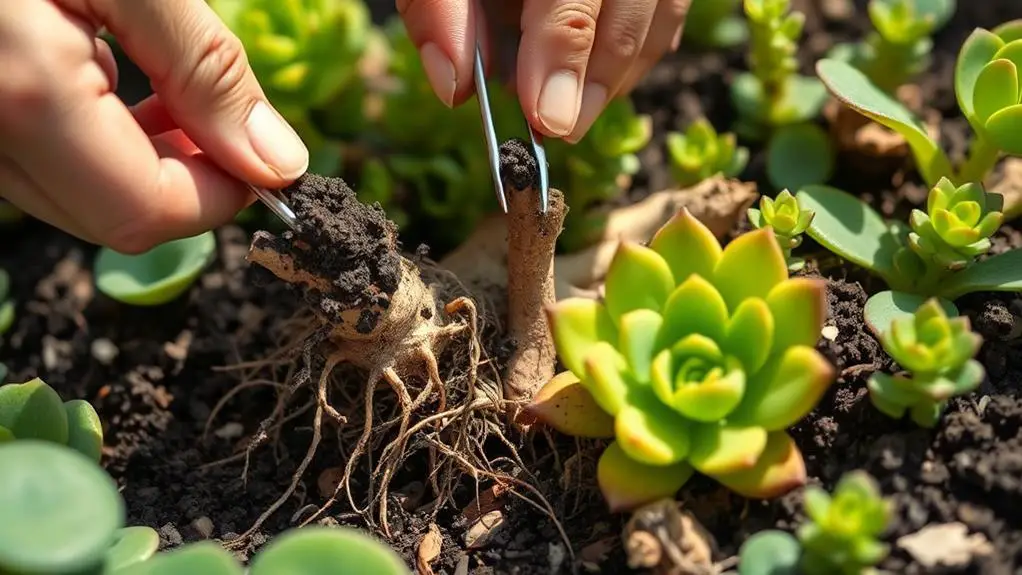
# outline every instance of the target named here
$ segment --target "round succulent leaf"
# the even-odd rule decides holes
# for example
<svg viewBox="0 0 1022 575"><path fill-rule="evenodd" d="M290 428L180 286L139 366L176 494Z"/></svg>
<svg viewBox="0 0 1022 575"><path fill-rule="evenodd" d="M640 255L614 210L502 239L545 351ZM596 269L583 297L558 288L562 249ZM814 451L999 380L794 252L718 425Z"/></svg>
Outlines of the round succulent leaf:
<svg viewBox="0 0 1022 575"><path fill-rule="evenodd" d="M132 564L117 572L116 575L180 575L184 574L221 575L243 575L246 571L235 559L233 555L219 544L211 541L203 541L187 545L175 550L157 554L148 560Z"/></svg>
<svg viewBox="0 0 1022 575"><path fill-rule="evenodd" d="M783 126L810 121L817 117L828 99L828 92L826 86L815 77L796 75L791 75L789 79L772 120L774 126Z"/></svg>
<svg viewBox="0 0 1022 575"><path fill-rule="evenodd" d="M771 290L765 300L773 320L773 336L771 340L770 355L777 355L790 347L799 346L815 346L818 341L828 313L825 281L808 278L791 278L780 283Z"/></svg>
<svg viewBox="0 0 1022 575"><path fill-rule="evenodd" d="M250 575L334 575L339 569L345 572L379 575L411 575L410 571L401 558L386 544L356 529L343 527L306 527L288 532L270 542L265 548L255 555L249 570Z"/></svg>
<svg viewBox="0 0 1022 575"><path fill-rule="evenodd" d="M662 315L664 323L659 333L658 349L671 346L691 334L699 334L718 342L723 341L728 321L728 309L725 301L717 288L701 275L691 275L669 295L662 311Z"/></svg>
<svg viewBox="0 0 1022 575"><path fill-rule="evenodd" d="M603 410L612 415L616 415L627 404L631 380L627 374L628 367L625 360L621 355L611 344L604 342L598 342L591 347L585 361L585 375L583 383Z"/></svg>
<svg viewBox="0 0 1022 575"><path fill-rule="evenodd" d="M764 299L751 298L742 302L732 315L728 323L723 347L729 355L738 359L744 372L751 375L759 371L769 358L774 342L776 322L767 303Z"/></svg>
<svg viewBox="0 0 1022 575"><path fill-rule="evenodd" d="M929 297L908 293L887 290L876 293L868 299L864 307L864 316L867 326L874 335L879 338L885 333L889 331L893 321L897 319L912 318L917 310L928 301ZM952 317L958 316L959 312L954 303L942 298L937 298L937 302L947 316Z"/></svg>
<svg viewBox="0 0 1022 575"><path fill-rule="evenodd" d="M631 376L639 383L648 383L650 378L650 371L653 359L658 350L659 334L664 321L662 316L657 311L641 309L624 314L619 321L619 335L618 350L624 357L628 365Z"/></svg>
<svg viewBox="0 0 1022 575"><path fill-rule="evenodd" d="M657 252L667 263L671 271L675 284L681 284L693 274L708 278L712 277L712 273L723 251L718 240L706 226L689 212L687 208L683 208L656 232L650 243L650 248Z"/></svg>
<svg viewBox="0 0 1022 575"><path fill-rule="evenodd" d="M96 287L107 296L126 304L142 306L160 305L175 299L187 290L216 255L216 241L214 232L210 231L195 236L171 241L161 244L142 254L132 255L123 254L108 248L101 248L95 261Z"/></svg>
<svg viewBox="0 0 1022 575"><path fill-rule="evenodd" d="M693 467L684 462L666 466L653 466L643 464L629 457L616 442L612 442L602 453L597 465L597 481L603 496L608 505L610 512L614 513L633 510L645 504L667 497L673 497L694 473Z"/></svg>
<svg viewBox="0 0 1022 575"><path fill-rule="evenodd" d="M1003 23L992 29L991 32L1005 42L1011 42L1017 40L1022 39L1022 19L1015 19Z"/></svg>
<svg viewBox="0 0 1022 575"><path fill-rule="evenodd" d="M799 564L802 552L800 542L791 534L777 530L767 530L756 533L743 543L739 551L738 575L801 575Z"/></svg>
<svg viewBox="0 0 1022 575"><path fill-rule="evenodd" d="M0 386L0 426L6 427L19 439L39 439L61 444L66 444L68 440L68 420L63 403L57 392L40 379L36 378L27 382Z"/></svg>
<svg viewBox="0 0 1022 575"><path fill-rule="evenodd" d="M894 419L900 419L904 414L907 408L922 401L920 395L915 391L911 380L900 376L894 376L882 373L873 373L867 381L867 387L869 391L871 402L879 411Z"/></svg>
<svg viewBox="0 0 1022 575"><path fill-rule="evenodd" d="M98 564L113 541L124 520L124 505L115 483L104 470L93 461L74 450L48 441L32 439L21 439L0 445L0 506L5 521L0 521L0 567L4 572L23 573L68 573L90 568Z"/></svg>
<svg viewBox="0 0 1022 575"><path fill-rule="evenodd" d="M577 297L564 299L547 307L548 322L559 358L566 367L580 377L584 377L586 372L585 359L593 345L599 342L618 342L617 330L604 304L594 299Z"/></svg>
<svg viewBox="0 0 1022 575"><path fill-rule="evenodd" d="M985 214L976 226L976 230L979 236L983 238L988 238L994 234L999 229L1003 222L1004 218L1004 214L999 211L993 211Z"/></svg>
<svg viewBox="0 0 1022 575"><path fill-rule="evenodd" d="M977 120L984 123L995 113L1002 109L1019 103L1019 84L1018 71L1015 64L1009 59L995 60L984 66L976 80L973 98L973 103Z"/></svg>
<svg viewBox="0 0 1022 575"><path fill-rule="evenodd" d="M93 406L87 400L77 399L63 403L68 425L68 434L67 445L97 462L101 460L103 444L103 433L102 424Z"/></svg>
<svg viewBox="0 0 1022 575"><path fill-rule="evenodd" d="M752 468L761 456L766 446L768 433L764 428L752 426L744 427L721 423L695 425L691 432L691 447L688 460L694 468L703 474L712 476L731 473Z"/></svg>
<svg viewBox="0 0 1022 575"><path fill-rule="evenodd" d="M993 143L1005 153L1015 156L1022 155L1022 105L1014 105L1000 110L992 115L987 121L985 128L985 133Z"/></svg>
<svg viewBox="0 0 1022 575"><path fill-rule="evenodd" d="M675 287L675 282L667 262L655 250L630 242L622 242L619 247L609 267L605 282L605 295L604 299L607 310L613 320L620 321L621 316L631 311L639 309L660 310Z"/></svg>
<svg viewBox="0 0 1022 575"><path fill-rule="evenodd" d="M962 45L956 61L954 84L956 96L959 106L974 129L981 130L984 125L976 119L976 112L973 100L978 79L984 68L993 58L996 53L1005 43L1002 39L988 30L977 28L968 37Z"/></svg>
<svg viewBox="0 0 1022 575"><path fill-rule="evenodd" d="M817 73L830 92L841 101L861 114L888 128L897 132L904 136L912 149L919 171L927 182L936 182L940 177L953 173L950 161L937 143L931 139L927 131L907 108L877 87L859 70L847 63L831 59L820 59L816 65Z"/></svg>
<svg viewBox="0 0 1022 575"><path fill-rule="evenodd" d="M624 406L615 418L615 436L617 443L629 457L647 465L660 466L671 465L685 460L691 450L690 423L649 394L637 394L629 404Z"/></svg>
<svg viewBox="0 0 1022 575"><path fill-rule="evenodd" d="M945 403L932 402L926 401L914 405L909 408L910 419L920 427L929 429L935 427L944 411L945 407Z"/></svg>
<svg viewBox="0 0 1022 575"><path fill-rule="evenodd" d="M595 401L592 395L571 371L565 371L556 375L538 390L532 401L523 410L526 419L534 419L564 434L577 437L608 438L614 437L614 418Z"/></svg>
<svg viewBox="0 0 1022 575"><path fill-rule="evenodd" d="M952 397L966 394L976 389L982 382L986 374L982 364L971 358L957 371L945 377L938 378L932 383L921 388L922 392L933 402L944 402Z"/></svg>
<svg viewBox="0 0 1022 575"><path fill-rule="evenodd" d="M113 573L134 564L149 560L159 548L160 540L158 533L153 528L142 526L131 526L118 530L115 541L111 547L106 551L103 563L104 573Z"/></svg>
<svg viewBox="0 0 1022 575"><path fill-rule="evenodd" d="M788 278L787 264L772 230L765 228L744 233L731 241L724 250L714 270L713 283L725 301L729 310L735 310L747 298L765 298L774 287Z"/></svg>
<svg viewBox="0 0 1022 575"><path fill-rule="evenodd" d="M747 211L747 217L751 225L755 228L761 228L769 225L766 220L764 213L761 209L753 208L749 208ZM764 196L763 199L769 199ZM764 205L761 201L761 207Z"/></svg>
<svg viewBox="0 0 1022 575"><path fill-rule="evenodd" d="M811 123L803 123L781 127L772 135L768 144L766 172L768 178L775 189L800 189L806 185L826 183L830 178L834 169L836 154L829 135L818 126Z"/></svg>
<svg viewBox="0 0 1022 575"><path fill-rule="evenodd" d="M729 422L739 425L760 426L769 431L782 430L797 422L814 408L836 377L836 370L824 356L813 347L805 346L794 346L785 350L782 355L773 357L764 367L748 381L742 402L728 418Z"/></svg>
<svg viewBox="0 0 1022 575"><path fill-rule="evenodd" d="M783 431L775 431L768 434L766 445L754 466L748 469L727 474L713 475L714 479L734 492L747 498L762 499L773 499L804 485L807 478L804 461L801 453L789 435Z"/></svg>
<svg viewBox="0 0 1022 575"><path fill-rule="evenodd" d="M1022 68L1022 40L1015 40L1006 43L995 53L990 64L987 64L987 67L994 63L1005 60L1011 62L1017 69ZM980 77L984 74L981 70ZM977 88L978 91L978 83Z"/></svg>

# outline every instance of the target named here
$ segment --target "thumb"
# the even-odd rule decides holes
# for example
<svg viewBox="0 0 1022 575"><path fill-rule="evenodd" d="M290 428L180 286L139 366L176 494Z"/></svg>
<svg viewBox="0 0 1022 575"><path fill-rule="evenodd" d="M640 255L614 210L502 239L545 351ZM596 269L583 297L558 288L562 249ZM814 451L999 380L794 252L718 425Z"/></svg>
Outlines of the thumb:
<svg viewBox="0 0 1022 575"><path fill-rule="evenodd" d="M421 61L431 86L439 99L450 108L465 101L472 95L474 87L474 61L476 42L476 24L484 20L475 0L396 0L396 6L410 38L419 51Z"/></svg>
<svg viewBox="0 0 1022 575"><path fill-rule="evenodd" d="M284 187L307 170L309 159L308 150L297 134L268 102L250 67L242 44L203 0L60 0L67 5L80 4L84 14L94 16L117 38L127 54L145 73L173 121L201 150L223 169L241 180L264 187Z"/></svg>

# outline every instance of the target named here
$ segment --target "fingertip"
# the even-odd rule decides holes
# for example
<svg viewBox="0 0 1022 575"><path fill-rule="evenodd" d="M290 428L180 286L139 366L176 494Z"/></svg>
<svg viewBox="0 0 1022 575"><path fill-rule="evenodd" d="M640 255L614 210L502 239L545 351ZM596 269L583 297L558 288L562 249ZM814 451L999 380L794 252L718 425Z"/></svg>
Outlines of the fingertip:
<svg viewBox="0 0 1022 575"><path fill-rule="evenodd" d="M608 100L609 93L607 87L595 82L588 82L583 90L582 100L577 120L571 134L564 138L568 143L577 144L587 133L605 108Z"/></svg>

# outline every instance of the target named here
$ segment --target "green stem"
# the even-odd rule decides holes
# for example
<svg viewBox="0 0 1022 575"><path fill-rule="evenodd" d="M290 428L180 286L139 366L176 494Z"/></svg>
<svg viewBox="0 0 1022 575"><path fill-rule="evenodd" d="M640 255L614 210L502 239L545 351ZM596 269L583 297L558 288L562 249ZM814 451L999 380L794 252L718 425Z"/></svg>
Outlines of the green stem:
<svg viewBox="0 0 1022 575"><path fill-rule="evenodd" d="M980 134L977 134L973 141L967 158L958 171L955 184L960 185L972 182L977 183L982 183L986 176L992 169L999 159L1001 152L999 148Z"/></svg>

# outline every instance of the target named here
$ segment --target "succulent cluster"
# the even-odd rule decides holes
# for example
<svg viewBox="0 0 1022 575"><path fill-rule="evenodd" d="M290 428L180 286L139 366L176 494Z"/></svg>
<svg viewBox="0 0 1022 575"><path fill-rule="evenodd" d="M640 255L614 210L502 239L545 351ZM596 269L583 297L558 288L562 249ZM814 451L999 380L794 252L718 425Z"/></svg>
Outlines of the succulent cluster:
<svg viewBox="0 0 1022 575"><path fill-rule="evenodd" d="M25 383L0 385L0 443L18 440L40 440L68 446L95 462L100 461L103 442L103 431L98 415L89 402L79 399L64 402L56 391L38 377Z"/></svg>
<svg viewBox="0 0 1022 575"><path fill-rule="evenodd" d="M598 464L598 483L612 509L626 509L675 492L697 470L746 497L770 498L802 484L806 476L801 454L785 430L811 410L833 380L834 369L815 348L826 313L825 289L821 280L789 278L784 257L770 227L744 234L722 248L712 233L685 209L657 231L649 246L623 242L614 257L607 275L603 301L570 297L549 309L549 321L559 357L573 376L561 376L550 382L559 392L540 394L529 409L538 419L568 434L615 437ZM559 399L572 396L573 409L562 409Z"/></svg>
<svg viewBox="0 0 1022 575"><path fill-rule="evenodd" d="M738 146L735 135L731 133L718 134L712 124L704 118L700 118L688 126L684 133L672 132L666 135L666 144L670 161L669 166L672 176L677 184L682 187L689 187L718 174L730 177L737 177L746 166L749 158L748 149Z"/></svg>
<svg viewBox="0 0 1022 575"><path fill-rule="evenodd" d="M802 209L797 199L785 188L773 199L766 196L761 197L758 209L748 208L748 218L752 226L758 229L770 227L775 235L787 262L789 271L797 271L803 268L805 263L803 259L792 257L791 251L800 246L803 240L802 236L808 228L815 215L813 211L806 209Z"/></svg>
<svg viewBox="0 0 1022 575"><path fill-rule="evenodd" d="M6 270L0 267L0 335L8 331L13 324L15 317L15 303L11 296L10 290L11 288L10 276Z"/></svg>
<svg viewBox="0 0 1022 575"><path fill-rule="evenodd" d="M943 270L960 270L972 263L977 257L987 252L991 246L990 238L1000 227L1004 219L1002 211L1003 197L999 194L986 193L980 184L969 183L956 187L947 178L943 178L929 191L926 212L914 208L910 217L911 231L908 236L908 245L929 266L935 266ZM911 275L919 275L920 270L905 270Z"/></svg>
<svg viewBox="0 0 1022 575"><path fill-rule="evenodd" d="M929 299L911 316L898 318L892 321L890 328L881 335L881 342L885 350L907 373L891 375L882 373L874 373L868 382L871 401L877 409L893 418L902 418L907 411L915 423L924 427L933 427L939 419L949 398L967 393L979 386L985 376L985 369L974 357L982 343L982 338L971 330L968 317L949 317L936 299Z"/></svg>
<svg viewBox="0 0 1022 575"><path fill-rule="evenodd" d="M842 476L832 496L817 486L805 488L804 507L809 520L799 527L795 536L783 531L773 530L762 531L753 536L741 546L738 571L740 575L794 574L807 575L863 575L887 556L890 547L877 539L886 529L891 513L889 503L884 500L874 479L863 471L853 471Z"/></svg>

